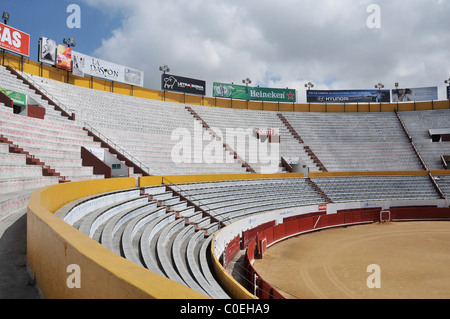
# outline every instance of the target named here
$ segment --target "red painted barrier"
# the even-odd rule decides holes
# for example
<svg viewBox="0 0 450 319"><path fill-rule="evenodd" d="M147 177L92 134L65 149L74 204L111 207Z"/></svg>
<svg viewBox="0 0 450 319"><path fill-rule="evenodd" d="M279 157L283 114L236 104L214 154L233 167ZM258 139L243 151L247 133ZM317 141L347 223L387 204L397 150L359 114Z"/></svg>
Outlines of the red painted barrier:
<svg viewBox="0 0 450 319"><path fill-rule="evenodd" d="M301 233L313 230L320 230L329 227L337 227L360 223L380 222L380 216L381 208L370 208L366 209L341 210L336 214L327 215L320 213L316 213L297 216L284 219L284 223L275 226L275 221L259 226L259 233L250 240L250 234L256 233L249 231L245 232L249 241L245 258L245 265L247 272L247 279L249 283L249 291L253 292L255 288L254 286L255 276L257 276L256 284L258 287L256 291L257 297L261 299L284 299L284 296L262 278L253 267L252 263L256 256L255 251L261 259L267 247L276 242ZM431 206L425 207L395 207L387 210L390 211L392 220L404 220L445 219L450 220L450 208L439 208ZM270 228L266 228L271 224Z"/></svg>
<svg viewBox="0 0 450 319"><path fill-rule="evenodd" d="M241 248L244 249L250 242L252 240L257 237L258 234L263 231L274 226L275 226L275 221L271 221L271 222L266 223L252 229L243 232L242 237L242 244Z"/></svg>
<svg viewBox="0 0 450 319"><path fill-rule="evenodd" d="M237 235L227 246L225 252L225 257L224 264L228 265L233 259L236 255L237 253L240 249L240 235Z"/></svg>

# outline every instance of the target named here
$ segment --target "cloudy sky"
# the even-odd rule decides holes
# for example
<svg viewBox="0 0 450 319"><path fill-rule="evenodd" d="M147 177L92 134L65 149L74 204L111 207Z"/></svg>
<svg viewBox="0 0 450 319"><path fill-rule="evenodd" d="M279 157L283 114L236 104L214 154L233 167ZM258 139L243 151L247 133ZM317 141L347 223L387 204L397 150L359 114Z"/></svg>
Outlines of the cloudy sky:
<svg viewBox="0 0 450 319"><path fill-rule="evenodd" d="M249 77L253 85L298 89L298 102L305 102L305 83L313 81L316 89L369 89L381 81L390 90L396 81L403 87L439 86L439 98L445 99L444 80L450 78L450 0L278 0L230 0L224 1L208 0L78 0L15 1L3 0L5 8L17 17L9 24L38 37L45 36L57 39L73 35L77 42L77 51L145 71L145 87L160 89L160 66L168 64L173 74L207 80L207 95L212 96L212 82L242 83L242 79ZM81 29L71 29L66 26L67 6L73 3L81 7ZM40 19L36 13L40 10L46 12L46 19ZM41 29L30 27L43 20ZM373 3L378 10L371 11ZM20 15L29 17L26 22Z"/></svg>

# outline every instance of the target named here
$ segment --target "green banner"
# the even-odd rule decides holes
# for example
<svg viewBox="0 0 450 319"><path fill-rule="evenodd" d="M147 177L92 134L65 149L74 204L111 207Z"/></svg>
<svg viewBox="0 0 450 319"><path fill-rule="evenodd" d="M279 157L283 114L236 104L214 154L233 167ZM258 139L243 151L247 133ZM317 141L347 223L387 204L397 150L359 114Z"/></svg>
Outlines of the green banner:
<svg viewBox="0 0 450 319"><path fill-rule="evenodd" d="M250 100L260 101L279 102L288 102L292 103L296 102L296 93L294 89L279 89L269 88L251 87L240 85L229 84L214 82L213 85L213 96L218 97L235 99Z"/></svg>
<svg viewBox="0 0 450 319"><path fill-rule="evenodd" d="M27 104L27 96L24 94L13 91L8 89L0 88L0 91L13 100L13 103L17 105L26 106Z"/></svg>

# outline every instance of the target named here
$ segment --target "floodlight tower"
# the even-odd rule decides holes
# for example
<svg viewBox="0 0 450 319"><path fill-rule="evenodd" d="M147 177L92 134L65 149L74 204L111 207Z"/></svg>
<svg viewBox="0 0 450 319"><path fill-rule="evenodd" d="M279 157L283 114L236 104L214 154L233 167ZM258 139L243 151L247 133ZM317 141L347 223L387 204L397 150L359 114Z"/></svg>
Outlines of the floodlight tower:
<svg viewBox="0 0 450 319"><path fill-rule="evenodd" d="M2 17L2 18L3 19L5 26L9 20L10 16L10 14L8 12L4 11ZM2 50L2 65L4 65L5 59L5 51L7 50L3 49Z"/></svg>
<svg viewBox="0 0 450 319"><path fill-rule="evenodd" d="M309 83L305 84L305 88L307 88L309 90L314 87L314 84L311 82L307 82Z"/></svg>
<svg viewBox="0 0 450 319"><path fill-rule="evenodd" d="M449 87L450 85L450 77L449 79L444 81L444 83L448 85ZM450 88L447 88L447 93L448 91L447 96L448 94L448 98L450 101Z"/></svg>
<svg viewBox="0 0 450 319"><path fill-rule="evenodd" d="M64 38L63 41L63 43L67 45L70 49L70 47L74 47L76 46L76 42L75 42L74 38L70 37L72 38L66 38L68 39Z"/></svg>
<svg viewBox="0 0 450 319"><path fill-rule="evenodd" d="M10 16L9 12L5 11L4 10L2 17L3 20L5 25L6 25L10 18Z"/></svg>
<svg viewBox="0 0 450 319"><path fill-rule="evenodd" d="M384 84L380 83L379 83L375 85L375 89L376 88L380 90L383 88L384 88Z"/></svg>
<svg viewBox="0 0 450 319"><path fill-rule="evenodd" d="M252 83L251 79L247 77L247 78L241 81L243 82L241 83L246 84L246 93L248 93L248 85Z"/></svg>
<svg viewBox="0 0 450 319"><path fill-rule="evenodd" d="M163 65L165 66L161 66L160 65L159 70L163 72L164 75L166 72L170 72L170 67L167 65Z"/></svg>
<svg viewBox="0 0 450 319"><path fill-rule="evenodd" d="M165 66L161 66L160 65L159 70L163 72L163 75L167 74L166 73L166 72L170 72L170 67L167 65L163 65ZM165 87L163 87L164 97L164 102L166 99L166 92Z"/></svg>

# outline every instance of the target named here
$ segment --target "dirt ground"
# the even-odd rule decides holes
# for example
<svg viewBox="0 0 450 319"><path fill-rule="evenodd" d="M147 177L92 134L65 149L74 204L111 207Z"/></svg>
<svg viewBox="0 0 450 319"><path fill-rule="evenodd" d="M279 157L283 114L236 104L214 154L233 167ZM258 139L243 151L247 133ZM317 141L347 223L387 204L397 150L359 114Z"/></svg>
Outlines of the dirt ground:
<svg viewBox="0 0 450 319"><path fill-rule="evenodd" d="M262 260L256 260L254 266L260 275L288 299L450 299L450 222L425 222L404 222L367 225L325 230L296 237L282 242L270 247ZM380 288L368 288L376 283L380 283ZM378 265L379 269L367 268L371 265Z"/></svg>

